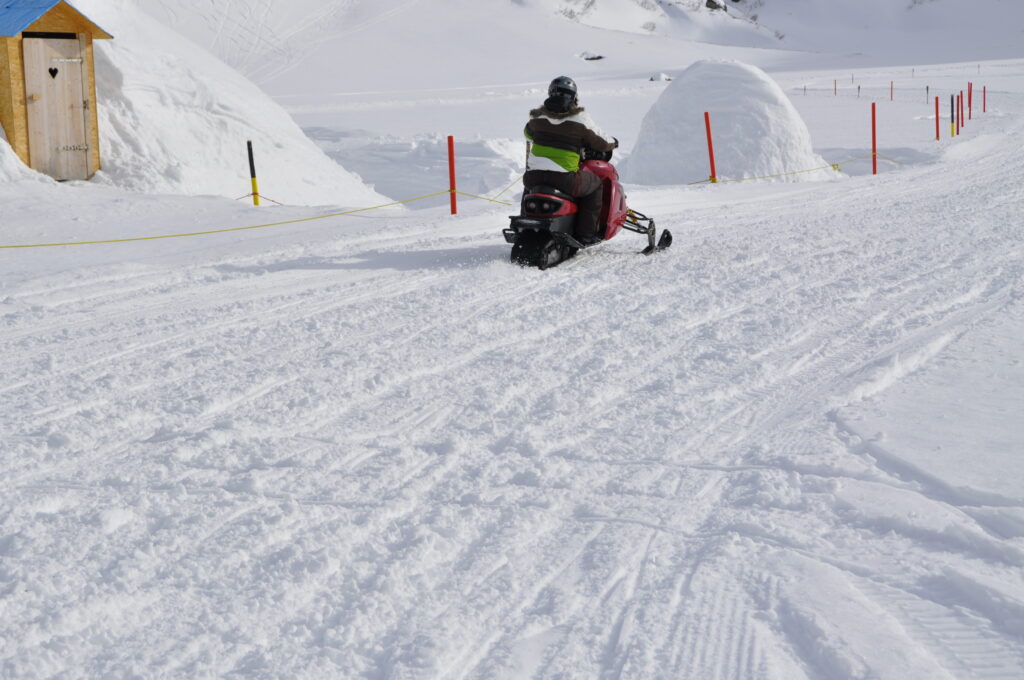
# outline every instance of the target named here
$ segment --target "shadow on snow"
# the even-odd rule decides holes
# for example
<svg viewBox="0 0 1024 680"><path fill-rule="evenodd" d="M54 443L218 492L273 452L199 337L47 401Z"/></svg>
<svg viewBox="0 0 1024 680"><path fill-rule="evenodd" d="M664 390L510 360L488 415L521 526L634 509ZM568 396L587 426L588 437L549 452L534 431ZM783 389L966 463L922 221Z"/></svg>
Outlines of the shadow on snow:
<svg viewBox="0 0 1024 680"><path fill-rule="evenodd" d="M374 250L362 252L353 256L337 256L333 257L307 256L295 259L263 264L243 265L224 264L216 267L218 271L226 273L261 274L300 270L389 270L409 271L438 269L443 270L465 267L473 267L497 261L508 261L508 247L502 244L465 248L413 251L390 251Z"/></svg>

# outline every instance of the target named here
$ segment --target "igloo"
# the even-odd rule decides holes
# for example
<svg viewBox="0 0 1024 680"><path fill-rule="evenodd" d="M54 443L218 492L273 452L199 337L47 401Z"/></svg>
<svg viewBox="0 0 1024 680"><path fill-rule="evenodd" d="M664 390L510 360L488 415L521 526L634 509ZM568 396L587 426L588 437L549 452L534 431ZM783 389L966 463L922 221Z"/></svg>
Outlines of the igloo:
<svg viewBox="0 0 1024 680"><path fill-rule="evenodd" d="M760 68L733 61L700 61L689 67L668 86L646 115L632 154L621 164L620 172L625 182L652 185L685 184L709 178L710 170L704 120L705 110L711 115L717 172L720 178L760 177L829 166L827 162L813 151L810 134L804 121L779 85ZM834 176L831 170L777 178L788 181L819 180Z"/></svg>

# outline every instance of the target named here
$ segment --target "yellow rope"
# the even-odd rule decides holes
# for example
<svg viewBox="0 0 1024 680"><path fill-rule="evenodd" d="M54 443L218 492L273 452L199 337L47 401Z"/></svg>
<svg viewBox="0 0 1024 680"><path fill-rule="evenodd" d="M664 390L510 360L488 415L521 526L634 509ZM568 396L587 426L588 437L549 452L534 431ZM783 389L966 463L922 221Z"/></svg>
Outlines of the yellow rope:
<svg viewBox="0 0 1024 680"><path fill-rule="evenodd" d="M731 179L717 179L718 183L730 183L765 179L769 179L813 172L817 172L823 170L835 169L835 164L807 170L803 170L758 177L741 178Z"/></svg>
<svg viewBox="0 0 1024 680"><path fill-rule="evenodd" d="M471 194L464 192L460 191L456 191L455 193L469 198L473 198L482 200L506 206L510 206L514 205L514 204L482 196ZM448 191L443 193L449 193Z"/></svg>
<svg viewBox="0 0 1024 680"><path fill-rule="evenodd" d="M365 208L311 217L250 226L217 229L213 230L164 235L75 242L14 245L0 245L0 249L19 249L87 245L124 243L199 236L275 227L319 220L348 215L384 208L426 199L451 193L449 189L418 197Z"/></svg>
<svg viewBox="0 0 1024 680"><path fill-rule="evenodd" d="M235 227L183 233L89 241L11 245L0 245L1 250L125 243L200 236L259 229L289 225L349 215L400 205L452 193L451 189L422 196L369 207L317 216L242 227ZM709 179L692 182L685 186L691 186L713 182L730 183L768 179L832 169L839 172L842 165L862 160L870 159L875 155L900 165L900 162L878 154L874 154L818 168L758 177L731 179ZM523 178L519 177L492 198L455 190L456 194L507 206L515 204L496 200Z"/></svg>
<svg viewBox="0 0 1024 680"><path fill-rule="evenodd" d="M895 159L885 156L881 154L875 154L880 158L889 161L898 165L904 165L903 163Z"/></svg>
<svg viewBox="0 0 1024 680"><path fill-rule="evenodd" d="M875 156L902 165L899 161L884 156L880 154L870 154L865 156L847 160L842 162L807 170L801 170L765 176L738 178L733 179L711 178L690 183L685 186L691 186L709 183L731 183L769 179L800 174L815 172L832 169L837 172L841 172L841 166L851 163L863 160L870 160Z"/></svg>
<svg viewBox="0 0 1024 680"><path fill-rule="evenodd" d="M495 199L499 198L516 184L523 179L524 175L520 175L517 179L514 180L510 185L494 196L494 200Z"/></svg>

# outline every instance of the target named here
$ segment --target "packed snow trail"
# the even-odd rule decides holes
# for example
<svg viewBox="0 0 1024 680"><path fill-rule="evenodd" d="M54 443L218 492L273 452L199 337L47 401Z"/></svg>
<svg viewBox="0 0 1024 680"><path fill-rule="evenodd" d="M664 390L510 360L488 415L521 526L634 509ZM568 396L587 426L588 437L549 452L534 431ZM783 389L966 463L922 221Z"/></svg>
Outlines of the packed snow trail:
<svg viewBox="0 0 1024 680"><path fill-rule="evenodd" d="M1020 119L991 117L988 134L967 135L938 163L880 176L801 186L754 184L632 192L631 200L677 236L675 248L648 259L632 254L643 243L626 235L547 273L511 267L500 234L506 211L483 208L457 221L433 213L369 219L348 233L303 231L304 244L230 256L242 236L180 245L166 261L152 248L146 263L47 275L44 255L30 255L40 272L5 291L1 350L0 631L3 677L154 677L539 678L1019 678L1024 671L1024 492L997 493L931 477L850 421L846 411L878 396L997 322L1024 329L1022 234L1024 160L1019 155Z"/></svg>

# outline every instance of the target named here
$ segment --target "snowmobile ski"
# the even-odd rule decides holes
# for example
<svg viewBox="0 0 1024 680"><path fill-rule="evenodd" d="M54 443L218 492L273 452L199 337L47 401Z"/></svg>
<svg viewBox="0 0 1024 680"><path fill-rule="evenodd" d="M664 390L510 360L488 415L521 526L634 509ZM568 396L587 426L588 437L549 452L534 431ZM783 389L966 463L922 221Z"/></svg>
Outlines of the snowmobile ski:
<svg viewBox="0 0 1024 680"><path fill-rule="evenodd" d="M648 239L648 246L639 253L647 256L668 248L672 245L673 239L671 232L663 229L660 239L656 239L656 226L654 220L639 212L629 210L623 228L639 233L647 235Z"/></svg>

